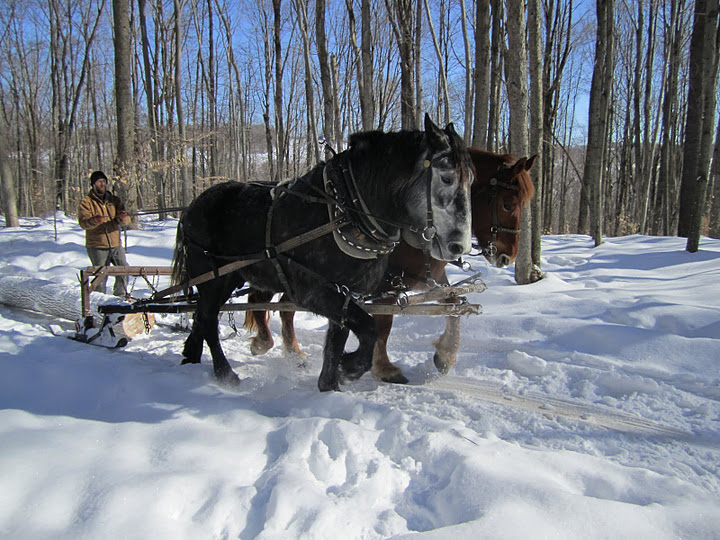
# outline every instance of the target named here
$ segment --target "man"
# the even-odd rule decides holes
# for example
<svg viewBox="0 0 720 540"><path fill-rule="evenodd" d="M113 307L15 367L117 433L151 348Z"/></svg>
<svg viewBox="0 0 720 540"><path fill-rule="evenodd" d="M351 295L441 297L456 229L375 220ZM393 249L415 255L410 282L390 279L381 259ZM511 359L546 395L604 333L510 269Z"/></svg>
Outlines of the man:
<svg viewBox="0 0 720 540"><path fill-rule="evenodd" d="M120 234L120 226L130 224L130 218L125 210L124 205L120 199L107 190L107 176L100 170L91 173L90 180L91 188L89 192L81 201L78 208L78 221L80 225L86 232L86 250L93 266L108 266L112 264L119 266L127 266L126 255L121 243ZM112 294L124 297L127 293L127 276L116 276ZM95 290L105 293L107 277L106 276Z"/></svg>

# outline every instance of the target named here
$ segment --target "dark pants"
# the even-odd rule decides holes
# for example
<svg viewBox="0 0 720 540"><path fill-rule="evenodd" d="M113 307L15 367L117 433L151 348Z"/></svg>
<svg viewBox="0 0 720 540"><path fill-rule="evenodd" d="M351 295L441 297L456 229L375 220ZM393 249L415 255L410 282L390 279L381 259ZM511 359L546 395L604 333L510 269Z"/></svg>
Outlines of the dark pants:
<svg viewBox="0 0 720 540"><path fill-rule="evenodd" d="M121 245L108 249L86 247L87 252L93 266L108 266L112 264L116 266L128 266L124 249ZM126 295L127 289L127 276L116 276L113 291L113 295L122 297ZM106 286L107 276L100 281L99 286L93 290L103 293L106 293Z"/></svg>

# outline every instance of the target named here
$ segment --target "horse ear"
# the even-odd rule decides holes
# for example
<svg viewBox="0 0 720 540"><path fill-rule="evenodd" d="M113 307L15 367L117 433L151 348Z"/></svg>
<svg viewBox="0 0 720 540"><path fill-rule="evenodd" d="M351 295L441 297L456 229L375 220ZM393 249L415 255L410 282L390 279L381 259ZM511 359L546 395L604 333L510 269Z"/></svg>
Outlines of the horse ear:
<svg viewBox="0 0 720 540"><path fill-rule="evenodd" d="M453 136L457 136L457 133L454 127L454 124L451 122L446 126L445 131L448 135Z"/></svg>
<svg viewBox="0 0 720 540"><path fill-rule="evenodd" d="M515 177L519 173L527 168L526 165L528 158L524 157L519 159L518 159L516 163L509 168L512 170L511 177Z"/></svg>
<svg viewBox="0 0 720 540"><path fill-rule="evenodd" d="M527 159L527 160L525 164L525 170L528 171L531 169L535 161L538 156L538 154L536 154Z"/></svg>
<svg viewBox="0 0 720 540"><path fill-rule="evenodd" d="M443 149L449 147L449 139L445 132L440 129L430 118L429 114L426 113L424 118L425 136L431 147L436 150Z"/></svg>

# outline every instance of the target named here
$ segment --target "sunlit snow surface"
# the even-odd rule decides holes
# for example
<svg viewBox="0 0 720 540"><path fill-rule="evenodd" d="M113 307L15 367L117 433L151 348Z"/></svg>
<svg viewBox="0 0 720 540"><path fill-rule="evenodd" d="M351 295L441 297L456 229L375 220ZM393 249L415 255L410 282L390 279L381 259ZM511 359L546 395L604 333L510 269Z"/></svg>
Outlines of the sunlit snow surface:
<svg viewBox="0 0 720 540"><path fill-rule="evenodd" d="M476 256L468 258L489 289L468 299L483 306L483 314L463 318L459 362L447 377L439 377L432 361L432 342L445 327L442 317L397 316L388 351L410 380L409 386L379 384L369 374L336 393L318 393L316 384L321 365L325 320L298 312L295 325L308 365L284 356L279 345L279 317L271 319L277 346L263 357L252 357L241 313L235 313L236 336L224 314L221 322L222 346L243 383L236 392L216 385L207 350L201 365L179 366L185 332L172 329L178 316L164 316L150 334L137 337L124 349L110 350L65 339L74 323L0 305L0 537L17 539L146 538L338 539L409 537L457 540L463 538L718 538L720 529L720 241L703 237L699 253L687 254L684 239L635 236L608 239L597 249L586 235L543 237L543 280L527 287L514 284L513 269L493 269ZM64 285L79 294L77 270L88 265L82 232L71 218L58 217L56 242L54 219L22 219L20 228L0 228L0 276L26 276ZM176 222L146 221L143 229L127 233L129 265L170 265ZM140 279L131 282L135 296L148 294L149 286ZM466 278L462 270L452 269L450 282Z"/></svg>

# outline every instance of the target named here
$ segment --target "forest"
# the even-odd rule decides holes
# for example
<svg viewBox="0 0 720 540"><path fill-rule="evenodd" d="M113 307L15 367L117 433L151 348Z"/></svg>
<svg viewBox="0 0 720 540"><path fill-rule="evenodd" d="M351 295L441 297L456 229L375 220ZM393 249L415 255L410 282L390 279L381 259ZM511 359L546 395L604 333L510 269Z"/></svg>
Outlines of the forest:
<svg viewBox="0 0 720 540"><path fill-rule="evenodd" d="M342 150L350 134L360 130L418 129L426 112L441 125L452 122L469 145L518 156L540 155L532 171L538 194L523 217L536 239L544 234L587 233L600 243L603 235L677 235L689 238L688 250L696 250L700 235L720 236L720 124L717 106L720 35L717 0L222 0L4 0L0 4L0 201L9 226L19 216L47 215L57 209L73 215L93 170L104 169L131 212L176 213L207 187L219 181L277 181L299 175L325 158L329 149Z"/></svg>

